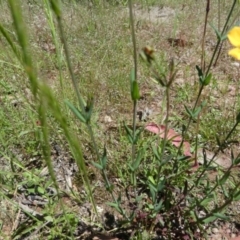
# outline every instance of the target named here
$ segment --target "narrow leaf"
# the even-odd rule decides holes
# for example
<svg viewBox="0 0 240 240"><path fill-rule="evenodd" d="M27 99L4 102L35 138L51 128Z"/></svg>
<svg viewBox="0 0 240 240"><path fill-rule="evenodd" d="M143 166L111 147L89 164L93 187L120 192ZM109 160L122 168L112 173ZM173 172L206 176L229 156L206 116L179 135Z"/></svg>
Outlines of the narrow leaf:
<svg viewBox="0 0 240 240"><path fill-rule="evenodd" d="M159 159L160 161L160 156L158 150L155 146L152 146L152 150L154 154L158 161Z"/></svg>
<svg viewBox="0 0 240 240"><path fill-rule="evenodd" d="M191 110L185 105L184 106L187 112L190 117L194 118L194 116Z"/></svg>
<svg viewBox="0 0 240 240"><path fill-rule="evenodd" d="M130 75L130 81L132 84L135 80L135 69L132 69Z"/></svg>
<svg viewBox="0 0 240 240"><path fill-rule="evenodd" d="M138 152L137 159L133 162L132 167L134 170L135 171L136 171L140 164L143 159L143 155L142 157L143 153L143 151L139 151L141 152Z"/></svg>
<svg viewBox="0 0 240 240"><path fill-rule="evenodd" d="M104 147L104 151L103 155L101 159L101 165L104 171L106 168L107 158L107 154L106 147Z"/></svg>
<svg viewBox="0 0 240 240"><path fill-rule="evenodd" d="M210 217L209 217L203 220L204 223L206 224L212 222L218 218L216 216L212 216Z"/></svg>
<svg viewBox="0 0 240 240"><path fill-rule="evenodd" d="M238 165L240 162L240 157L239 157L235 159L234 160L234 165Z"/></svg>
<svg viewBox="0 0 240 240"><path fill-rule="evenodd" d="M75 115L81 122L86 123L86 120L80 111L76 108L75 107L75 106L71 104L68 100L63 101L66 103L66 104L71 110Z"/></svg>
<svg viewBox="0 0 240 240"><path fill-rule="evenodd" d="M131 96L133 101L135 101L141 98L140 97L139 89L137 81L133 81L132 83L132 87Z"/></svg>
<svg viewBox="0 0 240 240"><path fill-rule="evenodd" d="M214 25L210 23L210 25L214 30L219 41L221 41L222 37L220 32L216 29Z"/></svg>
<svg viewBox="0 0 240 240"><path fill-rule="evenodd" d="M196 64L196 68L198 72L198 75L200 83L202 84L203 74L202 69L197 65Z"/></svg>
<svg viewBox="0 0 240 240"><path fill-rule="evenodd" d="M229 220L229 217L221 213L214 213L212 214L218 218L225 220Z"/></svg>
<svg viewBox="0 0 240 240"><path fill-rule="evenodd" d="M100 170L103 170L103 167L98 163L92 161L92 164L97 168Z"/></svg>
<svg viewBox="0 0 240 240"><path fill-rule="evenodd" d="M238 191L235 195L234 193L233 200L233 201L237 201L240 200L240 191Z"/></svg>
<svg viewBox="0 0 240 240"><path fill-rule="evenodd" d="M225 183L229 177L230 175L230 171L228 171L228 173L227 171L219 181L220 185L226 184Z"/></svg>
<svg viewBox="0 0 240 240"><path fill-rule="evenodd" d="M212 76L211 72L210 74L208 74L207 78L206 76L203 82L204 87L205 86L209 85L210 82L212 77Z"/></svg>
<svg viewBox="0 0 240 240"><path fill-rule="evenodd" d="M161 180L160 179L160 183L159 181L157 188L157 192L158 190L159 192L163 190L161 189L163 189L165 185L166 179L165 178Z"/></svg>

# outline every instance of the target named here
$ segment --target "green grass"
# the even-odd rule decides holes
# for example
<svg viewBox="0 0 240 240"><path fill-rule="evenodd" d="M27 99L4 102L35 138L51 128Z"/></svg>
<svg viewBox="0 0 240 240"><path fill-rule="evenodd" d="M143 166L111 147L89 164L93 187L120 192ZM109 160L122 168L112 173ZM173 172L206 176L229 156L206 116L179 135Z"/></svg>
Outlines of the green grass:
<svg viewBox="0 0 240 240"><path fill-rule="evenodd" d="M124 122L131 129L134 96L130 94L130 73L134 66L131 24L126 1L121 1L117 4L111 1L62 1L61 7L62 15L58 18L58 10L52 11L51 4L59 1L20 1L22 16L19 8L15 9L13 0L8 2L1 1L0 5L3 13L0 17L2 32L0 36L0 165L0 206L2 210L0 214L0 239L23 239L31 235L36 239L73 239L86 232L81 224L88 226L92 232L124 231L128 227L136 232L132 239L151 239L155 226L162 227L160 216L164 216L163 220L168 227L168 239L175 238L170 234L175 232L173 213L183 214L187 233L192 234L197 228L204 234L203 226L210 227L207 223L214 212L232 196L236 200L239 181L232 182L227 173L218 169L219 179L217 183L198 178L209 166L204 165L195 173L189 173L189 162L181 158L182 152L167 142L143 130L136 144L129 143L129 138L134 138L135 133L125 131ZM194 152L197 136L199 137L197 146L213 152L224 151L231 157L231 146L236 153L232 158L237 161L239 152L238 143L239 127L229 136L227 149L218 149L217 137L221 144L234 126L239 109L238 84L238 69L231 64L232 60L226 55L230 45L225 41L216 67L210 69L214 79L203 90L200 101L207 100L207 104L203 108L199 118L189 120L185 107L192 110L199 91L199 82L195 66L200 64L202 50L201 45L206 5L197 1L148 0L134 1L135 19L136 49L139 54L144 46L151 45L155 50L156 72L168 76L172 73L168 66L171 58L175 61L177 73L172 85L163 87L153 81L154 64L148 66L138 56L138 72L137 79L141 94L147 98L138 101L138 109L151 108L154 114L147 121L165 124L181 134L183 125L189 129L184 135ZM218 16L215 10L219 7L217 0L212 2L208 22L217 27L223 27L231 6L227 1L221 2ZM208 66L217 40L213 29L207 24L205 54L206 66ZM102 209L113 214L117 222L111 228L104 223ZM30 202L22 207L22 200L30 196L38 196L45 206ZM151 11L157 6L168 15L167 20L163 21ZM168 38L181 39L185 42L184 47L172 45L168 42ZM186 200L181 198L181 194L186 194L190 207L185 209L178 203ZM201 208L207 212L206 218L198 219L196 212ZM91 97L95 97L91 121L86 120L91 108ZM230 25L240 9L238 4L231 15ZM220 192L225 181L229 190L225 196ZM137 121L137 130L146 123ZM155 189L163 187L157 194ZM135 156L131 146L135 146ZM23 207L28 205L32 211ZM73 113L81 115L79 119ZM73 77L68 72L72 69ZM107 202L111 202L111 208ZM140 198L136 194L137 190Z"/></svg>

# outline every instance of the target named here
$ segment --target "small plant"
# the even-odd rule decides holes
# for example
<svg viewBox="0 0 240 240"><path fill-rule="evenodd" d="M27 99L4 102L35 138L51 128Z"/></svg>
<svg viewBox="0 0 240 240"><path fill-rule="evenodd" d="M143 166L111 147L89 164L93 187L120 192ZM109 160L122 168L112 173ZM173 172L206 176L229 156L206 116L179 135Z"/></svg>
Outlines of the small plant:
<svg viewBox="0 0 240 240"><path fill-rule="evenodd" d="M174 120L171 105L173 101L171 93L180 67L174 58L159 61L153 48L146 46L140 51L140 57L157 87L162 89L163 98L161 122L154 121L137 125L138 105L141 99L141 83L138 79L139 73L138 54L132 1L117 1L123 5L128 4L132 43L134 67L130 73L130 99L132 106L132 121L129 125L127 118L121 125L128 143L119 147L125 147L124 167L110 169L108 146L102 138L98 141L93 122L93 116L96 104L92 89L83 89L76 76L64 26L64 19L60 1L52 0L42 2L50 31L56 50L57 67L59 74L60 91L63 98L58 99L51 87L39 80L33 55L29 48L29 41L19 0L8 0L15 30L14 35L10 34L7 28L0 24L0 32L11 49L20 65L20 70L27 75L32 96L33 120L35 130L23 131L18 136L20 140L22 136L31 135L24 145L25 153L41 157L43 169L29 169L16 153L13 157L5 153L0 153L9 163L9 168L0 171L1 199L13 205L18 218L13 224L11 239L35 238L44 239L77 239L90 231L88 239L92 238L92 234L109 231L117 235L124 234L124 239L192 239L200 239L206 236L208 228L218 219L229 222L230 216L224 211L232 202L240 200L240 181L232 176L232 171L240 162L240 155L231 152L231 164L226 168L221 167L216 160L219 154L229 148L234 141L232 137L239 127L240 113L236 114L233 125L230 129L226 125L226 134L216 138L215 148L211 158L207 154L207 144L201 138L201 151L199 134L205 109L209 107L209 102L203 96L203 92L207 92L214 77L212 71L220 55L221 45L227 37L235 48L229 51L229 55L240 61L240 27L234 27L228 33L229 20L238 1L234 0L225 23L221 31L212 26L217 36L216 45L208 64L205 58L206 29L210 8L210 1L207 1L202 43L201 64L196 66L195 73L198 80L196 87L197 91L196 97L190 104L180 103L186 118L178 130L173 130ZM53 167L66 160L64 154L53 159L53 155L60 155L52 152L52 131L58 132L70 153L71 160L76 166L68 176L70 162L66 169ZM114 213L105 213L103 221L96 192L97 188L103 188L102 192L108 197L106 203L104 198L101 203L110 206ZM64 71L68 71L75 94L75 98L65 93ZM85 143L79 141L79 133L88 134L91 154L90 160L83 154L86 150ZM81 191L76 192L69 176L75 171L82 179ZM89 176L90 166L99 174L100 184L92 185ZM67 208L70 201L75 206L87 205L86 215ZM1 125L5 130L0 136L5 139L7 134L13 128L4 120ZM13 90L12 86L0 81L6 95ZM100 7L107 3L103 1L93 1L93 5ZM66 171L60 181L56 175L62 170ZM98 28L97 23L91 21L93 32ZM117 157L112 164L123 163ZM203 157L203 162L199 161L199 151ZM64 183L68 186L65 190L60 184ZM24 213L23 221L19 213ZM31 157L25 161L33 162ZM4 111L0 110L0 114L4 116ZM214 179L209 176L214 172ZM151 0L148 4L156 3ZM212 134L213 130L206 133Z"/></svg>

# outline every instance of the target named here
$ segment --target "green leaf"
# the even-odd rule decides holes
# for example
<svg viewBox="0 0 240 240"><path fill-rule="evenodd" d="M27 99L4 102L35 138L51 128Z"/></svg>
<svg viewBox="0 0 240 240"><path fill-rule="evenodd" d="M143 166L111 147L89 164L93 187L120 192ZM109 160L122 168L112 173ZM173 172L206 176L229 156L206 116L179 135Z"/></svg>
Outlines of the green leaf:
<svg viewBox="0 0 240 240"><path fill-rule="evenodd" d="M27 190L29 194L36 194L35 188L28 188Z"/></svg>
<svg viewBox="0 0 240 240"><path fill-rule="evenodd" d="M149 204L147 205L150 210L153 210L154 208L153 204Z"/></svg>
<svg viewBox="0 0 240 240"><path fill-rule="evenodd" d="M57 17L61 17L61 10L59 4L60 6L59 1L53 0L50 1L51 5L51 6L53 10Z"/></svg>
<svg viewBox="0 0 240 240"><path fill-rule="evenodd" d="M227 35L223 35L221 38L221 41L225 41L227 39Z"/></svg>
<svg viewBox="0 0 240 240"><path fill-rule="evenodd" d="M135 133L134 143L135 145L138 141L142 132L144 129L142 126L141 128L137 129Z"/></svg>
<svg viewBox="0 0 240 240"><path fill-rule="evenodd" d="M128 166L131 172L134 172L134 169L130 163L129 162Z"/></svg>
<svg viewBox="0 0 240 240"><path fill-rule="evenodd" d="M202 83L203 80L203 73L201 68L197 65L196 66L196 70L197 68L199 80L202 85L203 81Z"/></svg>
<svg viewBox="0 0 240 240"><path fill-rule="evenodd" d="M206 224L212 222L218 218L215 216L211 216L207 218L202 221Z"/></svg>
<svg viewBox="0 0 240 240"><path fill-rule="evenodd" d="M221 219L225 220L229 220L229 217L221 213L213 213L214 216Z"/></svg>
<svg viewBox="0 0 240 240"><path fill-rule="evenodd" d="M212 75L210 72L207 77L204 78L203 85L205 86L209 85L210 81L211 81Z"/></svg>
<svg viewBox="0 0 240 240"><path fill-rule="evenodd" d="M16 46L17 46L12 40L8 32L8 30L6 30L0 23L0 31L2 34L6 39L8 43L12 49L14 53L20 62L22 62L22 61L21 57L22 58L19 51Z"/></svg>
<svg viewBox="0 0 240 240"><path fill-rule="evenodd" d="M237 201L240 200L240 191L238 191L235 195L234 193L233 200L233 201Z"/></svg>
<svg viewBox="0 0 240 240"><path fill-rule="evenodd" d="M208 198L205 198L202 202L201 200L200 205L204 207L205 206L210 202L212 202L213 198L212 196Z"/></svg>
<svg viewBox="0 0 240 240"><path fill-rule="evenodd" d="M157 186L157 191L160 191L158 192L162 191L163 187L164 188L166 180L165 178L161 179L160 180L160 181Z"/></svg>
<svg viewBox="0 0 240 240"><path fill-rule="evenodd" d="M149 183L150 194L151 192L152 201L154 202L156 198L156 192L157 192L155 187L150 184Z"/></svg>
<svg viewBox="0 0 240 240"><path fill-rule="evenodd" d="M46 192L45 191L44 188L43 188L39 186L37 188L37 192L42 195Z"/></svg>
<svg viewBox="0 0 240 240"><path fill-rule="evenodd" d="M148 176L148 179L151 183L155 185L156 184L154 179L153 176L149 175L151 176Z"/></svg>
<svg viewBox="0 0 240 240"><path fill-rule="evenodd" d="M224 185L220 185L224 195L226 198L229 198L229 194Z"/></svg>
<svg viewBox="0 0 240 240"><path fill-rule="evenodd" d="M121 209L119 208L119 204L110 202L109 202L106 204L114 208L120 213L122 213Z"/></svg>
<svg viewBox="0 0 240 240"><path fill-rule="evenodd" d="M105 186L106 190L110 192L111 194L114 188L114 185L112 184L106 184Z"/></svg>
<svg viewBox="0 0 240 240"><path fill-rule="evenodd" d="M173 159L173 155L168 155L170 156L165 156L163 160L164 161L162 161L160 166L162 166L166 164L171 160ZM186 159L189 159L187 158L183 157Z"/></svg>
<svg viewBox="0 0 240 240"><path fill-rule="evenodd" d="M133 101L139 100L140 98L140 96L139 89L137 81L133 81L132 83L132 87L131 96Z"/></svg>
<svg viewBox="0 0 240 240"><path fill-rule="evenodd" d="M202 165L207 166L208 163L207 158L206 150L207 149L203 148L203 156L204 164Z"/></svg>
<svg viewBox="0 0 240 240"><path fill-rule="evenodd" d="M194 221L197 221L198 217L196 213L194 211L190 211L190 215Z"/></svg>
<svg viewBox="0 0 240 240"><path fill-rule="evenodd" d="M48 222L53 222L55 220L50 216L45 216L44 219Z"/></svg>
<svg viewBox="0 0 240 240"><path fill-rule="evenodd" d="M234 165L238 165L240 162L240 157L235 159L234 160Z"/></svg>
<svg viewBox="0 0 240 240"><path fill-rule="evenodd" d="M230 171L228 171L228 173L227 171L219 181L220 185L224 185L227 180L228 179L230 175Z"/></svg>
<svg viewBox="0 0 240 240"><path fill-rule="evenodd" d="M217 30L213 24L209 23L210 25L214 30L219 41L223 40L222 39L222 36L220 32Z"/></svg>
<svg viewBox="0 0 240 240"><path fill-rule="evenodd" d="M135 77L135 69L132 69L130 75L130 82L133 83L134 82L136 78Z"/></svg>
<svg viewBox="0 0 240 240"><path fill-rule="evenodd" d="M143 150L141 151L139 151L137 157L137 159L132 163L132 167L134 170L135 172L136 170L139 166L141 162L143 159Z"/></svg>
<svg viewBox="0 0 240 240"><path fill-rule="evenodd" d="M193 118L197 118L197 117L201 111L204 106L205 106L207 102L208 101L204 100L199 107L196 108L193 114Z"/></svg>
<svg viewBox="0 0 240 240"><path fill-rule="evenodd" d="M160 156L158 150L158 148L154 146L152 146L152 150L154 154L158 161L159 159L160 161Z"/></svg>
<svg viewBox="0 0 240 240"><path fill-rule="evenodd" d="M100 170L103 170L103 167L98 163L92 161L92 164L97 168Z"/></svg>
<svg viewBox="0 0 240 240"><path fill-rule="evenodd" d="M154 210L157 212L159 212L162 207L163 201L164 200L160 200L160 202L159 203L155 205Z"/></svg>
<svg viewBox="0 0 240 240"><path fill-rule="evenodd" d="M75 106L71 104L68 100L63 101L66 103L66 104L71 110L75 115L81 122L85 123L87 122L85 118L81 112L76 108L75 107Z"/></svg>
<svg viewBox="0 0 240 240"><path fill-rule="evenodd" d="M197 117L199 114L202 108L200 106L196 108L192 116L194 117L192 118L197 118Z"/></svg>
<svg viewBox="0 0 240 240"><path fill-rule="evenodd" d="M184 106L187 112L190 117L194 118L194 115L192 111L185 105Z"/></svg>
<svg viewBox="0 0 240 240"><path fill-rule="evenodd" d="M101 159L101 165L104 171L106 169L107 157L107 152L105 147L104 146L104 151L103 155Z"/></svg>
<svg viewBox="0 0 240 240"><path fill-rule="evenodd" d="M128 139L130 143L133 143L134 142L133 139L132 131L125 123L124 121L124 127L127 134Z"/></svg>
<svg viewBox="0 0 240 240"><path fill-rule="evenodd" d="M147 62L147 57L143 51L140 52L140 57L141 57L143 61Z"/></svg>

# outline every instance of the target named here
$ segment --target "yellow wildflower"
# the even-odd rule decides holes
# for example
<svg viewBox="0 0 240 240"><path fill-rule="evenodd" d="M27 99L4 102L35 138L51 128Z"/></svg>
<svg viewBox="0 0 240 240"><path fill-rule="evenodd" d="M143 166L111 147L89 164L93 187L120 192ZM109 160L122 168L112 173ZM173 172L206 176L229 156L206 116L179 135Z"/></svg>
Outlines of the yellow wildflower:
<svg viewBox="0 0 240 240"><path fill-rule="evenodd" d="M228 53L229 55L238 60L240 60L240 27L234 27L234 28L230 30L227 36L230 42L235 48L231 49Z"/></svg>

